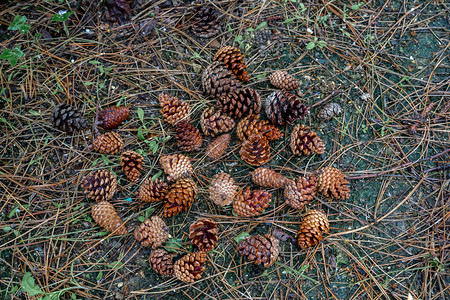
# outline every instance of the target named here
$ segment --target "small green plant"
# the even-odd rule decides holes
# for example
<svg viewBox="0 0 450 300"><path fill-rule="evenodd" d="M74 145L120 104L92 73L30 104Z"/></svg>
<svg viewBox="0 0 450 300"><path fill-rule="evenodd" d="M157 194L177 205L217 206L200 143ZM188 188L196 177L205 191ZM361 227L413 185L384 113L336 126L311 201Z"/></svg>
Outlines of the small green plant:
<svg viewBox="0 0 450 300"><path fill-rule="evenodd" d="M247 237L251 235L249 233L244 231L245 232L242 232L238 235L235 237L234 238L235 242L238 243L241 241L245 240L246 236Z"/></svg>
<svg viewBox="0 0 450 300"><path fill-rule="evenodd" d="M9 25L8 30L18 31L22 34L24 34L28 32L29 31L31 26L27 22L27 17L18 15L15 15L13 22Z"/></svg>
<svg viewBox="0 0 450 300"><path fill-rule="evenodd" d="M327 46L327 42L325 41L319 41L317 37L314 37L314 40L309 42L306 47L307 50L311 50L317 47L321 49Z"/></svg>
<svg viewBox="0 0 450 300"><path fill-rule="evenodd" d="M11 66L14 67L17 63L24 55L24 53L17 47L16 47L12 50L8 49L4 49L1 55L0 54L0 59L8 60Z"/></svg>
<svg viewBox="0 0 450 300"><path fill-rule="evenodd" d="M61 22L63 23L64 29L65 32L68 37L69 35L69 33L68 28L66 22L69 18L70 16L74 14L74 12L65 10L62 10L52 16L52 21Z"/></svg>

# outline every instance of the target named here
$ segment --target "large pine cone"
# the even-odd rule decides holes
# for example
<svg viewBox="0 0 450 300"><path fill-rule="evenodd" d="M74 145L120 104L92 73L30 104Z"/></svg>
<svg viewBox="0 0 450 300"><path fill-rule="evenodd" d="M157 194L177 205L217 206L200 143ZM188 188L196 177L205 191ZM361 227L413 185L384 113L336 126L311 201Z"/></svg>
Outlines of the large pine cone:
<svg viewBox="0 0 450 300"><path fill-rule="evenodd" d="M117 128L121 123L128 119L130 112L128 107L111 107L103 110L99 112L98 117L98 121L100 126L108 130Z"/></svg>
<svg viewBox="0 0 450 300"><path fill-rule="evenodd" d="M253 166L260 166L264 164L270 160L270 147L268 141L264 136L260 134L256 134L251 136L246 140L242 143L240 151L241 159L247 163Z"/></svg>
<svg viewBox="0 0 450 300"><path fill-rule="evenodd" d="M165 276L169 276L173 275L174 270L173 269L173 261L172 261L174 254L170 254L166 251L163 249L156 249L151 252L151 253L149 257L149 263L151 268L157 273Z"/></svg>
<svg viewBox="0 0 450 300"><path fill-rule="evenodd" d="M200 251L201 252L189 253L187 254L177 261L175 262L174 267L174 273L175 277L181 281L188 283L192 283L202 278L202 274L205 270L206 256L206 252Z"/></svg>
<svg viewBox="0 0 450 300"><path fill-rule="evenodd" d="M268 207L271 200L271 193L266 191L260 190L251 191L248 186L245 190L241 190L237 195L233 203L233 208L235 213L240 216L245 217L252 217L260 215L264 209Z"/></svg>
<svg viewBox="0 0 450 300"><path fill-rule="evenodd" d="M188 210L196 198L198 189L196 184L193 180L189 178L180 179L171 186L165 199L163 214L164 217L170 217L176 215L181 212Z"/></svg>
<svg viewBox="0 0 450 300"><path fill-rule="evenodd" d="M240 120L237 126L236 130L238 138L242 140L248 139L249 136L260 133L262 134L270 141L278 140L283 136L283 132L279 129L273 125L269 124L269 121L265 120L259 120L260 115L251 114Z"/></svg>
<svg viewBox="0 0 450 300"><path fill-rule="evenodd" d="M302 103L298 97L294 95L282 90L283 91L276 91L269 95L266 100L265 104L265 108L266 114L268 118L272 124L277 125L283 126L286 124L291 124L295 121L302 118L308 111L308 108Z"/></svg>
<svg viewBox="0 0 450 300"><path fill-rule="evenodd" d="M136 240L140 242L143 247L152 247L153 250L159 247L168 239L169 233L169 229L164 220L157 216L153 216L151 219L147 219L141 224L135 228L134 232L134 236Z"/></svg>
<svg viewBox="0 0 450 300"><path fill-rule="evenodd" d="M300 85L300 82L291 75L289 74L285 71L275 71L270 75L269 79L271 84L276 87L280 89L283 89L289 91L297 89Z"/></svg>
<svg viewBox="0 0 450 300"><path fill-rule="evenodd" d="M263 187L272 188L283 188L285 185L289 180L284 176L270 169L262 167L259 167L250 173L253 183L254 183L259 186Z"/></svg>
<svg viewBox="0 0 450 300"><path fill-rule="evenodd" d="M182 120L189 121L191 108L189 104L185 101L181 100L176 97L169 96L168 94L162 93L159 96L159 103L162 109L160 111L165 121L170 124L173 125Z"/></svg>
<svg viewBox="0 0 450 300"><path fill-rule="evenodd" d="M216 247L218 239L217 235L219 230L216 222L208 218L200 218L192 224L189 229L189 237L194 245L198 247L200 251L204 251L208 252Z"/></svg>
<svg viewBox="0 0 450 300"><path fill-rule="evenodd" d="M218 50L214 57L214 61L218 61L223 63L226 67L234 73L239 80L246 82L250 79L246 70L247 66L244 60L244 56L238 48L230 46L225 46Z"/></svg>
<svg viewBox="0 0 450 300"><path fill-rule="evenodd" d="M318 210L310 210L304 214L298 233L298 244L301 249L305 249L315 245L319 243L323 238L323 233L329 233L329 222L327 216L322 212Z"/></svg>
<svg viewBox="0 0 450 300"><path fill-rule="evenodd" d="M211 184L209 188L209 193L211 201L212 201L218 205L223 206L230 204L233 200L238 188L233 178L228 173L222 172L215 175L212 180Z"/></svg>
<svg viewBox="0 0 450 300"><path fill-rule="evenodd" d="M101 201L101 202L94 204L91 211L92 217L95 222L100 226L111 232L115 235L124 235L128 232L122 220L115 209L112 204L107 201Z"/></svg>
<svg viewBox="0 0 450 300"><path fill-rule="evenodd" d="M191 163L191 159L188 157L181 154L174 154L172 155L162 155L159 161L161 165L161 167L168 176L167 179L169 181L175 181L181 178L190 177L193 173L193 169Z"/></svg>
<svg viewBox="0 0 450 300"><path fill-rule="evenodd" d="M91 172L88 176L83 178L83 185L85 190L84 192L89 199L99 202L100 201L106 201L112 199L117 189L117 178L114 174L109 171L105 170L99 170Z"/></svg>
<svg viewBox="0 0 450 300"><path fill-rule="evenodd" d="M312 176L313 177L303 177L288 181L284 188L284 197L287 204L296 209L302 210L309 202L313 200L313 198L316 193L316 178Z"/></svg>
<svg viewBox="0 0 450 300"><path fill-rule="evenodd" d="M168 191L168 187L167 183L164 182L159 179L152 181L150 177L143 182L139 188L138 195L139 200L143 202L148 203L163 201Z"/></svg>
<svg viewBox="0 0 450 300"><path fill-rule="evenodd" d="M260 96L257 91L251 88L246 87L231 92L221 97L217 101L217 106L225 113L234 119L239 119L250 114L259 114L261 110L261 101Z"/></svg>
<svg viewBox="0 0 450 300"><path fill-rule="evenodd" d="M325 153L325 148L322 139L318 136L316 132L312 131L309 126L302 125L298 123L294 128L291 134L290 148L295 155L310 155L314 153L320 155Z"/></svg>
<svg viewBox="0 0 450 300"><path fill-rule="evenodd" d="M119 135L118 133L111 131L103 134L97 137L89 147L90 150L93 150L98 152L102 154L113 154L111 155L119 154L122 152L123 148L123 141Z"/></svg>
<svg viewBox="0 0 450 300"><path fill-rule="evenodd" d="M216 160L222 157L228 147L231 138L230 134L224 134L217 137L211 141L208 145L206 149L206 155L210 158L214 160Z"/></svg>
<svg viewBox="0 0 450 300"><path fill-rule="evenodd" d="M247 259L257 265L263 264L264 267L267 268L271 266L278 258L281 248L279 245L279 240L270 234L265 234L264 236L257 234L258 235L250 236L246 237L246 239L240 242L237 248L241 256L247 256Z"/></svg>
<svg viewBox="0 0 450 300"><path fill-rule="evenodd" d="M318 170L317 183L317 190L325 196L329 198L333 198L341 200L350 198L350 195L349 183L346 179L346 175L342 173L339 169L332 167L325 167Z"/></svg>
<svg viewBox="0 0 450 300"><path fill-rule="evenodd" d="M202 141L202 136L199 130L195 127L188 121L183 120L177 124L176 130L177 132L176 136L177 146L181 151L191 152L199 149L202 145L203 139Z"/></svg>
<svg viewBox="0 0 450 300"><path fill-rule="evenodd" d="M215 136L221 133L229 132L233 129L235 125L235 121L230 117L226 115L220 111L214 111L213 107L205 109L201 116L200 123L201 121L201 127L204 134L208 136L208 135Z"/></svg>
<svg viewBox="0 0 450 300"><path fill-rule="evenodd" d="M192 23L191 28L192 32L197 36L203 38L209 38L215 35L219 32L220 28L220 23L217 15L217 11L213 7L201 5L197 5L194 9L194 15L192 19Z"/></svg>
<svg viewBox="0 0 450 300"><path fill-rule="evenodd" d="M85 129L89 126L88 122L81 114L76 108L72 107L66 103L61 103L55 107L52 111L52 119L54 127L65 132L70 133L77 131L80 131Z"/></svg>
<svg viewBox="0 0 450 300"><path fill-rule="evenodd" d="M140 173L143 169L143 163L144 159L142 155L134 151L126 151L122 153L120 165L121 165L122 169L126 176L130 181L136 181L140 178Z"/></svg>
<svg viewBox="0 0 450 300"><path fill-rule="evenodd" d="M212 64L208 65L205 69L202 74L202 87L204 92L209 96L216 99L224 96L233 91L241 88L241 84L234 74L229 70L220 62L213 62Z"/></svg>

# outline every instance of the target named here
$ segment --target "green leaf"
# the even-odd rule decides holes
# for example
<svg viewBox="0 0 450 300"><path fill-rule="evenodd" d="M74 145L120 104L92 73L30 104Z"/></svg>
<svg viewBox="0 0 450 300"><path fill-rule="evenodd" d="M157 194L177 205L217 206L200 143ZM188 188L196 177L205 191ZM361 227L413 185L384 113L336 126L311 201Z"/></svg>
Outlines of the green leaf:
<svg viewBox="0 0 450 300"><path fill-rule="evenodd" d="M362 2L359 3L351 6L352 11L353 10L358 10L365 4Z"/></svg>
<svg viewBox="0 0 450 300"><path fill-rule="evenodd" d="M243 240L245 240L246 236L247 237L251 235L249 233L244 231L245 232L241 232L238 236L234 237L234 239L236 242L237 243L238 243Z"/></svg>
<svg viewBox="0 0 450 300"><path fill-rule="evenodd" d="M181 242L182 240L178 238L172 238L168 240L163 248L167 251L170 252L175 252L175 253L179 252L180 251L178 250L183 248L181 244Z"/></svg>
<svg viewBox="0 0 450 300"><path fill-rule="evenodd" d="M67 21L69 17L73 14L75 13L71 11L66 11L62 10L58 12L58 13L53 16L52 21L58 21L63 22Z"/></svg>
<svg viewBox="0 0 450 300"><path fill-rule="evenodd" d="M267 26L267 22L263 22L261 23L257 26L255 30L257 30L261 29L266 26Z"/></svg>
<svg viewBox="0 0 450 300"><path fill-rule="evenodd" d="M314 47L315 49L316 43L313 41L311 41L307 44L306 49L308 50L312 50Z"/></svg>
<svg viewBox="0 0 450 300"><path fill-rule="evenodd" d="M29 110L29 113L34 116L40 116L40 113L34 110Z"/></svg>
<svg viewBox="0 0 450 300"><path fill-rule="evenodd" d="M153 182L162 175L163 171L161 169L158 173L151 177L153 178L151 178L152 182Z"/></svg>
<svg viewBox="0 0 450 300"><path fill-rule="evenodd" d="M97 275L96 279L98 282L101 278L102 280L103 274L103 273L101 270Z"/></svg>
<svg viewBox="0 0 450 300"><path fill-rule="evenodd" d="M44 293L39 286L35 284L34 279L31 274L30 272L25 272L25 273L20 284L23 290L29 294L30 296L34 296L40 294L44 294Z"/></svg>
<svg viewBox="0 0 450 300"><path fill-rule="evenodd" d="M24 54L19 48L15 47L13 52L9 49L4 49L3 53L0 55L0 59L2 59L9 60L10 64L14 67L17 64L18 60L24 56Z"/></svg>
<svg viewBox="0 0 450 300"><path fill-rule="evenodd" d="M139 127L138 129L137 136L139 139L144 140L145 140L145 138L143 134L143 130L142 127Z"/></svg>
<svg viewBox="0 0 450 300"><path fill-rule="evenodd" d="M139 216L138 219L141 223L145 221L146 217L144 216Z"/></svg>
<svg viewBox="0 0 450 300"><path fill-rule="evenodd" d="M8 226L6 226L1 229L5 232L9 232L8 231L12 230L12 227Z"/></svg>
<svg viewBox="0 0 450 300"><path fill-rule="evenodd" d="M29 31L30 27L31 27L30 24L26 23L27 19L27 17L18 15L15 15L13 22L9 25L8 30L17 30L21 33L24 34Z"/></svg>
<svg viewBox="0 0 450 300"><path fill-rule="evenodd" d="M137 107L137 113L139 118L142 123L144 123L144 111L143 109L139 107L138 109Z"/></svg>

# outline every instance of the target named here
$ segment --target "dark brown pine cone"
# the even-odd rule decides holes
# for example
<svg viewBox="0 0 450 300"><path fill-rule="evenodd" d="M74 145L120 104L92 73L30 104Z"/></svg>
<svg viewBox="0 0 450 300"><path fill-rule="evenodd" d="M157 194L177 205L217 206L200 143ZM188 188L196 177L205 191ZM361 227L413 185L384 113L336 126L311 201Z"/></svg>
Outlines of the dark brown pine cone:
<svg viewBox="0 0 450 300"><path fill-rule="evenodd" d="M215 136L221 133L224 133L230 131L234 128L235 124L234 120L220 111L214 111L213 107L205 109L201 116L200 123L201 121L201 127L204 134L208 136L208 135Z"/></svg>
<svg viewBox="0 0 450 300"><path fill-rule="evenodd" d="M193 169L191 163L191 159L185 155L179 154L175 154L171 155L162 155L159 160L161 167L168 176L167 179L169 181L175 181L182 178L189 177L193 174Z"/></svg>
<svg viewBox="0 0 450 300"><path fill-rule="evenodd" d="M177 133L175 138L177 142L177 147L182 151L190 152L192 151L199 150L202 145L203 139L202 141L202 136L199 130L195 127L188 121L183 120L178 123L176 129Z"/></svg>
<svg viewBox="0 0 450 300"><path fill-rule="evenodd" d="M233 209L236 214L243 217L252 217L260 215L264 209L268 207L271 200L271 193L266 191L260 190L251 191L248 186L245 190L241 190L237 195L233 203Z"/></svg>
<svg viewBox="0 0 450 300"><path fill-rule="evenodd" d="M261 110L261 102L260 95L254 89L246 87L232 91L217 100L217 106L225 113L234 119L239 119L246 116L250 114L259 114Z"/></svg>
<svg viewBox="0 0 450 300"><path fill-rule="evenodd" d="M123 148L123 141L117 132L109 131L97 137L89 147L90 150L96 151L102 154L113 154L111 155L119 154L122 152Z"/></svg>
<svg viewBox="0 0 450 300"><path fill-rule="evenodd" d="M93 220L100 226L107 230L115 235L124 235L128 232L122 220L115 209L112 204L107 201L102 201L93 205L91 212Z"/></svg>
<svg viewBox="0 0 450 300"><path fill-rule="evenodd" d="M174 267L174 273L175 277L181 281L188 283L192 283L197 280L201 279L202 275L205 270L206 256L206 252L202 251L193 253L189 253L182 257L182 258L175 262Z"/></svg>
<svg viewBox="0 0 450 300"><path fill-rule="evenodd" d="M290 148L295 155L310 155L315 153L320 155L325 153L325 148L322 139L318 136L316 132L312 131L309 126L302 125L298 123L294 128L291 134Z"/></svg>
<svg viewBox="0 0 450 300"><path fill-rule="evenodd" d="M284 188L284 197L288 205L296 209L302 210L310 201L312 201L316 193L316 178L313 176L309 177L303 177L292 180L289 180L286 184Z"/></svg>
<svg viewBox="0 0 450 300"><path fill-rule="evenodd" d="M128 107L111 107L103 110L99 112L98 117L98 124L105 129L109 130L117 128L121 123L128 119L130 112Z"/></svg>
<svg viewBox="0 0 450 300"><path fill-rule="evenodd" d="M248 139L249 136L260 133L262 134L270 141L278 140L283 136L283 132L279 129L273 125L269 124L268 120L259 120L259 115L252 114L247 116L240 120L238 124L236 129L238 138L242 140Z"/></svg>
<svg viewBox="0 0 450 300"><path fill-rule="evenodd" d="M270 160L270 148L269 144L267 140L264 136L260 134L250 136L247 140L243 141L240 151L241 159L247 163L253 166L260 166L266 163Z"/></svg>
<svg viewBox="0 0 450 300"><path fill-rule="evenodd" d="M220 62L213 62L212 64L208 65L205 69L202 74L202 87L205 94L212 98L220 98L233 91L241 88L241 84L234 74L229 70Z"/></svg>
<svg viewBox="0 0 450 300"><path fill-rule="evenodd" d="M189 237L194 245L198 247L200 251L208 252L216 247L218 239L217 235L219 230L216 222L208 218L200 218L192 224L189 229Z"/></svg>
<svg viewBox="0 0 450 300"><path fill-rule="evenodd" d="M169 276L173 275L174 272L173 267L173 261L172 261L174 254L170 254L166 251L162 249L156 249L151 252L151 253L149 257L149 263L151 268L157 273L165 276Z"/></svg>
<svg viewBox="0 0 450 300"><path fill-rule="evenodd" d="M285 185L289 180L284 176L270 169L262 167L259 167L250 173L253 183L254 183L259 186L263 187L272 188L283 188Z"/></svg>
<svg viewBox="0 0 450 300"><path fill-rule="evenodd" d="M208 145L206 149L206 155L210 158L214 160L221 158L224 154L228 146L231 139L231 138L230 134L222 134L211 141Z"/></svg>
<svg viewBox="0 0 450 300"><path fill-rule="evenodd" d="M170 217L176 215L181 212L188 210L196 198L198 189L196 183L192 179L188 178L184 178L177 181L171 186L165 199L163 214L164 217Z"/></svg>
<svg viewBox="0 0 450 300"><path fill-rule="evenodd" d="M214 57L214 61L218 61L223 63L226 67L234 73L239 80L246 82L250 79L246 70L247 66L244 60L244 56L238 48L230 46L226 46L221 48L217 52Z"/></svg>
<svg viewBox="0 0 450 300"><path fill-rule="evenodd" d="M346 175L342 173L339 169L332 167L325 167L318 170L317 183L317 190L321 193L328 198L334 198L340 200L348 199L350 196L349 182L346 179Z"/></svg>
<svg viewBox="0 0 450 300"><path fill-rule="evenodd" d="M139 188L138 195L139 199L143 202L148 203L163 201L168 191L168 187L167 183L164 182L157 178L155 181L152 181L150 177L143 182Z"/></svg>
<svg viewBox="0 0 450 300"><path fill-rule="evenodd" d="M300 85L300 82L291 75L289 74L285 71L275 71L270 75L269 79L271 84L276 87L280 89L285 89L283 90L289 91L297 89Z"/></svg>
<svg viewBox="0 0 450 300"><path fill-rule="evenodd" d="M85 190L84 192L87 196L90 199L98 202L112 199L117 189L117 179L115 175L109 171L105 170L97 170L92 172L87 176L83 178L83 185Z"/></svg>
<svg viewBox="0 0 450 300"><path fill-rule="evenodd" d="M177 97L173 97L168 95L169 94L161 93L159 95L159 103L162 109L160 111L165 121L171 125L174 125L181 120L188 121L190 120L190 113L191 109L190 105L186 101L178 99Z"/></svg>
<svg viewBox="0 0 450 300"><path fill-rule="evenodd" d="M168 239L169 233L169 229L164 220L157 216L152 216L151 219L147 219L141 224L135 228L134 232L134 236L136 240L140 242L143 247L152 247L152 249L158 248Z"/></svg>
<svg viewBox="0 0 450 300"><path fill-rule="evenodd" d="M291 124L295 121L301 119L308 112L308 108L304 105L298 97L285 91L275 91L267 97L265 104L265 108L266 114L268 118L272 124L277 125L283 126L286 124Z"/></svg>
<svg viewBox="0 0 450 300"><path fill-rule="evenodd" d="M240 242L237 248L238 251L241 256L246 256L249 261L257 265L263 264L264 267L267 268L271 266L278 258L281 248L279 245L279 240L270 234L265 234L264 236L257 234L258 235L250 236L246 237L246 239Z"/></svg>
<svg viewBox="0 0 450 300"><path fill-rule="evenodd" d="M194 34L199 37L204 38L209 38L215 35L217 35L220 30L220 23L218 18L217 11L213 7L202 5L196 5L194 8L194 15L191 21L191 29Z"/></svg>
<svg viewBox="0 0 450 300"><path fill-rule="evenodd" d="M81 114L76 108L72 107L66 103L61 103L55 107L52 111L52 119L54 127L65 132L70 133L77 131L85 130L89 126L88 122Z"/></svg>
<svg viewBox="0 0 450 300"><path fill-rule="evenodd" d="M140 173L143 169L143 163L144 159L142 155L134 151L126 151L122 153L120 165L121 165L122 169L126 176L130 181L136 181L140 178Z"/></svg>
<svg viewBox="0 0 450 300"><path fill-rule="evenodd" d="M315 245L319 243L323 238L323 233L329 233L329 222L327 216L322 212L318 210L310 210L304 214L300 226L298 233L298 244L301 249L305 249Z"/></svg>
<svg viewBox="0 0 450 300"><path fill-rule="evenodd" d="M209 194L211 201L218 205L223 206L230 204L233 200L237 192L238 188L233 178L228 173L222 172L215 175L212 180L211 184L209 188Z"/></svg>

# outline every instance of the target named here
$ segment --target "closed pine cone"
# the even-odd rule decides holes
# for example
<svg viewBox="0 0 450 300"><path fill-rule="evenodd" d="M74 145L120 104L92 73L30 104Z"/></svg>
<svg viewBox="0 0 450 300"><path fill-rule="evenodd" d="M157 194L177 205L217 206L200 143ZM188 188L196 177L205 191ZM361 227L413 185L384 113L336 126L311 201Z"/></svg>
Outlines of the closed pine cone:
<svg viewBox="0 0 450 300"><path fill-rule="evenodd" d="M223 206L230 204L233 200L238 188L233 178L228 173L222 172L215 175L212 180L211 184L209 188L209 193L211 201L218 205Z"/></svg>
<svg viewBox="0 0 450 300"><path fill-rule="evenodd" d="M219 134L231 131L235 125L235 121L230 117L218 110L216 112L213 107L205 109L201 116L200 123L201 121L201 127L204 134L208 136L210 135L214 137Z"/></svg>
<svg viewBox="0 0 450 300"><path fill-rule="evenodd" d="M172 261L174 254L169 254L166 250L162 249L156 249L151 252L151 253L149 257L149 263L151 268L157 273L165 276L169 276L173 275L174 270L173 269L173 261Z"/></svg>
<svg viewBox="0 0 450 300"><path fill-rule="evenodd" d="M159 103L162 109L160 111L165 121L171 125L175 125L178 122L182 120L189 121L191 108L189 104L185 101L181 100L176 97L169 96L168 94L162 93L159 96Z"/></svg>
<svg viewBox="0 0 450 300"><path fill-rule="evenodd" d="M147 218L142 224L135 228L134 232L134 236L136 240L140 242L143 247L152 247L153 250L161 246L167 239L169 235L169 229L164 220L157 216L152 216L151 220Z"/></svg>
<svg viewBox="0 0 450 300"><path fill-rule="evenodd" d="M168 175L167 180L171 181L175 181L181 178L189 177L193 174L193 170L190 158L184 155L180 154L174 154L172 155L162 155L159 161L164 172Z"/></svg>
<svg viewBox="0 0 450 300"><path fill-rule="evenodd" d="M210 158L214 160L216 160L222 157L228 147L231 138L230 134L223 134L213 139L208 145L206 149L206 155Z"/></svg>
<svg viewBox="0 0 450 300"><path fill-rule="evenodd" d="M213 98L220 98L233 91L241 88L241 84L234 74L229 70L220 62L216 61L206 67L202 74L202 87L205 94Z"/></svg>
<svg viewBox="0 0 450 300"><path fill-rule="evenodd" d="M237 195L233 203L233 208L235 213L240 216L245 217L252 217L260 215L264 209L268 207L271 200L271 193L266 191L260 190L251 191L248 186L245 190L241 190Z"/></svg>
<svg viewBox="0 0 450 300"><path fill-rule="evenodd" d="M244 60L244 56L238 48L230 46L226 46L221 48L217 52L214 57L214 61L218 61L223 63L226 67L234 73L239 80L246 82L250 79L246 70L247 66Z"/></svg>
<svg viewBox="0 0 450 300"><path fill-rule="evenodd" d="M192 179L188 178L184 178L178 180L171 186L165 199L164 205L163 216L166 217L170 217L176 215L181 212L188 210L194 201L196 197L198 189L196 183Z"/></svg>
<svg viewBox="0 0 450 300"><path fill-rule="evenodd" d="M240 242L237 248L240 255L242 256L246 256L249 261L257 265L263 264L264 267L267 268L271 266L278 258L281 248L279 245L279 240L272 235L268 234L263 235L257 234L258 235L250 236L246 237L246 239Z"/></svg>
<svg viewBox="0 0 450 300"><path fill-rule="evenodd" d="M259 114L261 110L261 101L260 96L257 91L251 88L246 87L232 91L217 100L217 106L225 113L234 119L239 119L250 114Z"/></svg>
<svg viewBox="0 0 450 300"><path fill-rule="evenodd" d="M83 117L79 111L75 108L66 103L61 103L55 107L52 111L52 120L54 127L65 132L70 133L83 130L88 128L89 124L87 120Z"/></svg>
<svg viewBox="0 0 450 300"><path fill-rule="evenodd" d="M176 130L177 132L176 136L177 146L181 151L191 152L199 149L202 145L203 139L202 141L202 136L199 130L195 127L188 121L183 120L177 124Z"/></svg>
<svg viewBox="0 0 450 300"><path fill-rule="evenodd" d="M89 199L99 202L100 201L106 201L112 199L117 189L117 178L114 174L109 171L105 170L98 170L92 172L87 176L83 178L84 194L86 194Z"/></svg>
<svg viewBox="0 0 450 300"><path fill-rule="evenodd" d="M346 175L342 173L339 169L332 167L325 167L318 170L317 183L317 190L325 196L325 197L338 199L341 200L348 199L350 196L349 182L346 179Z"/></svg>
<svg viewBox="0 0 450 300"><path fill-rule="evenodd" d="M204 38L209 38L215 35L219 32L220 28L220 23L217 15L217 11L213 7L202 5L197 5L194 9L194 15L192 19L192 23L191 29L194 34L199 37Z"/></svg>
<svg viewBox="0 0 450 300"><path fill-rule="evenodd" d="M268 118L272 124L277 125L283 126L286 124L291 124L295 121L301 119L308 112L308 108L302 103L298 97L283 90L279 91L275 91L266 98L265 107L266 114Z"/></svg>
<svg viewBox="0 0 450 300"><path fill-rule="evenodd" d="M315 153L320 155L325 153L325 148L322 139L318 136L316 132L312 131L309 126L302 125L298 123L294 128L291 134L290 148L295 155L310 155Z"/></svg>
<svg viewBox="0 0 450 300"><path fill-rule="evenodd" d="M126 151L122 153L120 165L121 165L122 169L126 176L130 181L136 181L140 178L140 173L143 169L143 163L144 159L142 155L134 151Z"/></svg>
<svg viewBox="0 0 450 300"><path fill-rule="evenodd" d="M328 103L319 111L318 115L317 115L320 120L327 121L331 119L336 116L340 115L342 112L342 107L337 103L335 103L331 102L333 103Z"/></svg>
<svg viewBox="0 0 450 300"><path fill-rule="evenodd" d="M128 107L111 107L103 110L99 112L98 117L98 121L100 126L108 130L117 128L121 123L128 119L130 112Z"/></svg>
<svg viewBox="0 0 450 300"><path fill-rule="evenodd" d="M250 173L253 183L254 183L259 186L263 187L272 188L283 188L287 182L288 180L286 177L274 171L274 170L262 167L259 167Z"/></svg>
<svg viewBox="0 0 450 300"><path fill-rule="evenodd" d="M128 232L122 220L115 209L112 204L107 201L102 201L93 205L91 212L93 220L100 226L110 232L114 233L114 235L124 235Z"/></svg>
<svg viewBox="0 0 450 300"><path fill-rule="evenodd" d="M102 154L113 154L111 155L119 154L122 152L123 148L123 141L117 132L109 131L97 137L89 147L90 150L93 150L98 152Z"/></svg>
<svg viewBox="0 0 450 300"><path fill-rule="evenodd" d="M189 237L194 245L198 247L200 251L204 251L208 252L216 247L218 239L217 235L219 230L216 222L208 218L200 218L196 221L190 225L189 232Z"/></svg>
<svg viewBox="0 0 450 300"><path fill-rule="evenodd" d="M318 210L311 210L306 212L302 219L298 233L298 244L301 249L305 249L315 245L319 243L323 238L323 233L329 233L329 222L327 216L322 212Z"/></svg>
<svg viewBox="0 0 450 300"><path fill-rule="evenodd" d="M264 164L270 160L270 147L268 141L264 136L260 134L250 136L247 140L243 141L240 151L241 159L247 163L253 166L260 166Z"/></svg>
<svg viewBox="0 0 450 300"><path fill-rule="evenodd" d="M238 138L242 140L248 139L249 136L256 134L261 133L270 141L278 140L283 136L283 132L279 129L273 125L269 124L268 120L259 120L259 115L250 114L239 121L236 130Z"/></svg>
<svg viewBox="0 0 450 300"><path fill-rule="evenodd" d="M269 78L272 85L280 89L283 89L289 91L297 89L300 85L300 82L291 75L289 74L285 71L276 71L271 74Z"/></svg>
<svg viewBox="0 0 450 300"><path fill-rule="evenodd" d="M167 183L164 182L157 178L153 182L150 177L143 182L139 188L138 195L139 200L146 203L151 203L156 202L163 201L168 191L168 187Z"/></svg>
<svg viewBox="0 0 450 300"><path fill-rule="evenodd" d="M188 283L192 283L197 280L201 279L202 275L205 270L206 256L206 252L202 251L193 253L189 253L182 257L182 258L175 262L174 267L174 273L175 277L181 281Z"/></svg>
<svg viewBox="0 0 450 300"><path fill-rule="evenodd" d="M284 188L284 197L287 204L296 209L302 210L310 201L312 201L316 193L316 179L313 175L312 177L303 177L288 181Z"/></svg>

